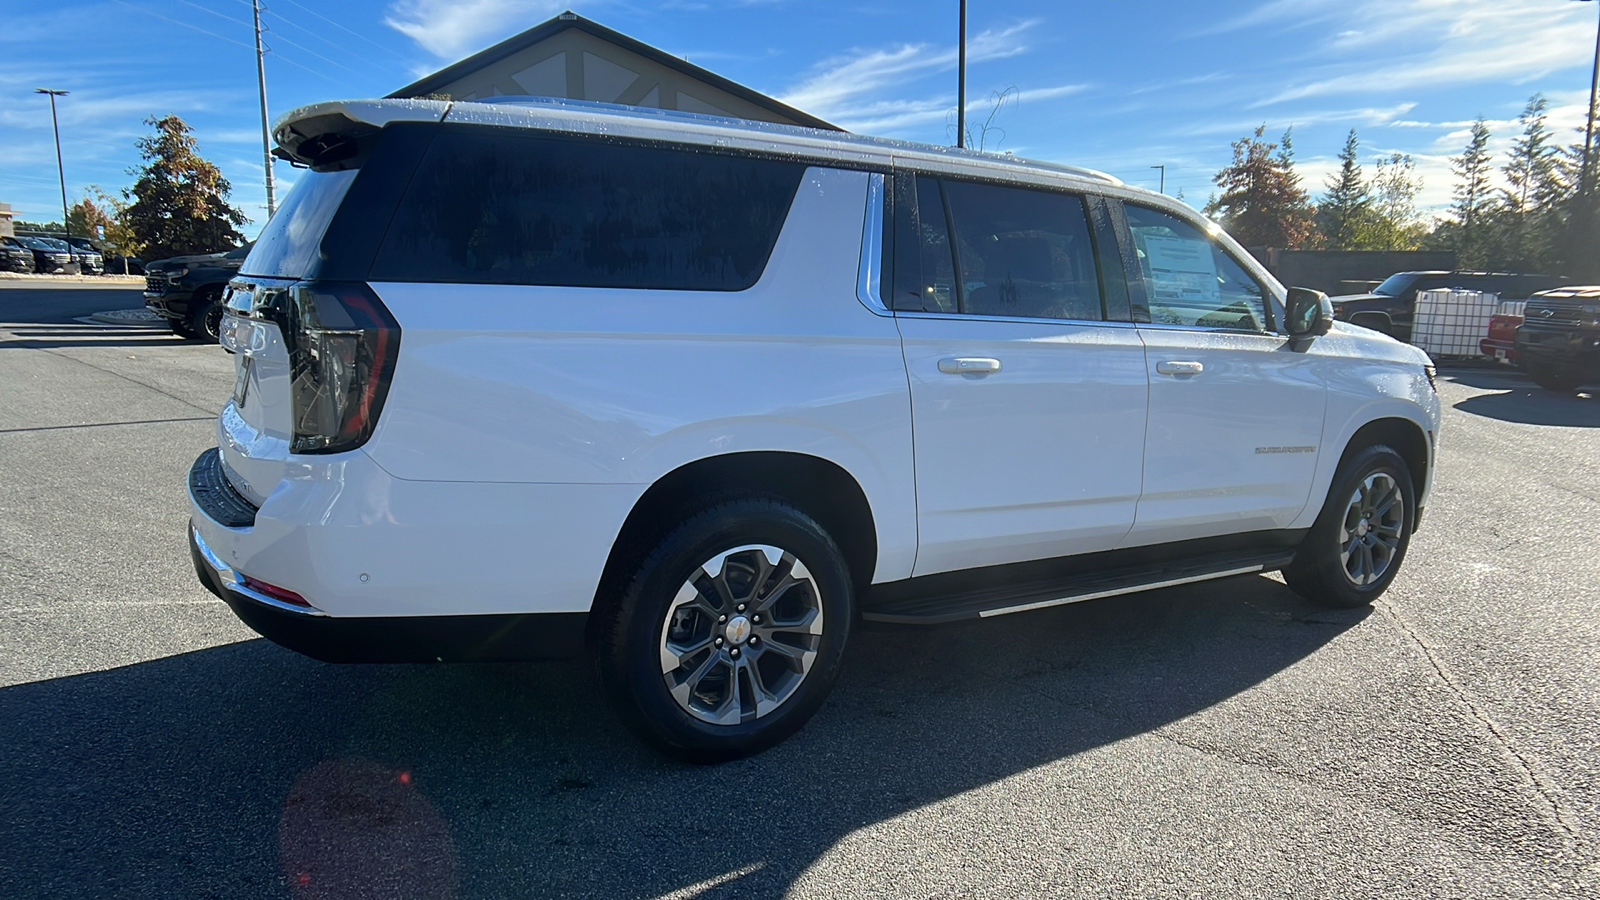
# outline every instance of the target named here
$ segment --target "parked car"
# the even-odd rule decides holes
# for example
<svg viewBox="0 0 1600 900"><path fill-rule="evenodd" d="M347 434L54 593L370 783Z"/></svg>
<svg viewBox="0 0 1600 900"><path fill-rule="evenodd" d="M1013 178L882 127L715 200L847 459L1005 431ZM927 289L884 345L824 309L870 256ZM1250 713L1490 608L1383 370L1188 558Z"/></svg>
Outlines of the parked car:
<svg viewBox="0 0 1600 900"><path fill-rule="evenodd" d="M1501 300L1521 300L1538 291L1557 287L1569 281L1562 276L1474 272L1419 271L1395 273L1368 294L1346 295L1331 298L1337 319L1384 333L1403 341L1410 341L1417 294L1422 291L1449 288L1496 293Z"/></svg>
<svg viewBox="0 0 1600 900"><path fill-rule="evenodd" d="M81 271L86 274L99 275L106 273L102 251L87 238L71 238L67 242L72 249L75 260L79 262Z"/></svg>
<svg viewBox="0 0 1600 900"><path fill-rule="evenodd" d="M31 236L19 236L15 239L32 253L34 261L34 273L49 274L64 272L72 260L70 252L56 242L52 242L48 239Z"/></svg>
<svg viewBox="0 0 1600 900"><path fill-rule="evenodd" d="M1179 584L1280 569L1295 592L1333 607L1369 604L1395 578L1428 497L1440 411L1428 357L1381 334L1335 322L1325 295L1281 287L1250 255L1183 204L1084 169L788 126L574 103L383 101L319 103L278 120L279 153L307 167L230 285L221 343L235 355L237 386L218 417L219 443L191 466L189 543L198 577L254 630L325 661L480 660L595 652L605 688L625 719L658 748L701 761L758 752L798 730L825 699L856 619L929 624L1001 615Z"/></svg>
<svg viewBox="0 0 1600 900"><path fill-rule="evenodd" d="M144 293L146 308L165 319L174 333L188 338L216 342L223 311L223 292L229 280L237 273L252 245L247 244L226 252L169 258L145 264L146 287Z"/></svg>
<svg viewBox="0 0 1600 900"><path fill-rule="evenodd" d="M1515 331L1515 347L1524 368L1542 388L1554 391L1569 392L1586 383L1600 381L1600 286L1575 286L1541 292L1529 298L1523 324Z"/></svg>
<svg viewBox="0 0 1600 900"><path fill-rule="evenodd" d="M35 262L33 251L21 243L17 238L9 236L0 236L0 271L31 273L35 271Z"/></svg>
<svg viewBox="0 0 1600 900"><path fill-rule="evenodd" d="M128 256L118 253L111 253L104 256L104 263L106 272L111 274L144 275L143 260L137 257Z"/></svg>

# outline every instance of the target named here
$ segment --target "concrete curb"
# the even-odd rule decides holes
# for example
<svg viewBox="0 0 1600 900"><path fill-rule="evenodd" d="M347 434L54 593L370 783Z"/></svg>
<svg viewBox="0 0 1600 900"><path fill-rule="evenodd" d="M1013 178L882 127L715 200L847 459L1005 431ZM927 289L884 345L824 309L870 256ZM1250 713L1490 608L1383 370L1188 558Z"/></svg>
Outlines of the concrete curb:
<svg viewBox="0 0 1600 900"><path fill-rule="evenodd" d="M158 327L165 325L165 320L156 314L144 308L107 311L95 313L85 318L104 324Z"/></svg>

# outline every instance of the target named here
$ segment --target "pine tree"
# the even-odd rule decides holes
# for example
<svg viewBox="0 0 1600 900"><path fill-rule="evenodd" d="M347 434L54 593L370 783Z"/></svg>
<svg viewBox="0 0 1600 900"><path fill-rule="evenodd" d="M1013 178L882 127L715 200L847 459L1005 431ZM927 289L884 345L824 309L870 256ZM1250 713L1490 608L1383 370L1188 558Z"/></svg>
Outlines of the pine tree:
<svg viewBox="0 0 1600 900"><path fill-rule="evenodd" d="M1536 272L1551 264L1552 215L1562 193L1557 162L1558 150L1551 145L1547 119L1547 101L1539 94L1534 94L1517 120L1523 127L1523 133L1514 143L1503 171L1508 187L1502 190L1496 212L1496 239L1491 255L1497 263L1517 271Z"/></svg>
<svg viewBox="0 0 1600 900"><path fill-rule="evenodd" d="M226 202L232 187L216 166L200 156L189 126L176 115L146 118L146 124L153 126L156 134L139 140L138 145L145 164L130 172L138 177L130 192L134 200L121 216L149 259L219 251L234 248L243 240L236 227L248 221L242 212Z"/></svg>
<svg viewBox="0 0 1600 900"><path fill-rule="evenodd" d="M1359 144L1356 131L1352 129L1339 156L1341 167L1337 177L1327 182L1327 192L1318 207L1317 224L1328 249L1339 250L1357 249L1363 224L1370 214L1371 198L1358 161Z"/></svg>
<svg viewBox="0 0 1600 900"><path fill-rule="evenodd" d="M1473 124L1469 141L1461 156L1451 158L1451 167L1458 181L1453 193L1454 199L1451 211L1456 233L1455 246L1459 266L1463 268L1479 268L1486 265L1486 221L1491 201L1490 187L1492 157L1487 148L1491 134L1484 118L1480 116Z"/></svg>
<svg viewBox="0 0 1600 900"><path fill-rule="evenodd" d="M1245 245L1296 249L1302 245L1313 229L1304 190L1298 189L1292 169L1292 157L1272 153L1280 147L1263 139L1265 125L1253 134L1233 143L1233 163L1219 171L1213 179L1223 192L1206 209L1238 240Z"/></svg>

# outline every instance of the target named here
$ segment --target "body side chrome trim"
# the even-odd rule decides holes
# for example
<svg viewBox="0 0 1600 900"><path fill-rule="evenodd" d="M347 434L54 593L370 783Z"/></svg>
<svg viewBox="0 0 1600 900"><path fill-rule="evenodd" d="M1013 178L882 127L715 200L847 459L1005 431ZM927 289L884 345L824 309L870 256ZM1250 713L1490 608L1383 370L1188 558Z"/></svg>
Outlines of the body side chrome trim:
<svg viewBox="0 0 1600 900"><path fill-rule="evenodd" d="M986 322L1000 322L1051 325L1067 325L1077 327L1098 327L1131 328L1143 327L1138 323L1107 320L1062 319L1038 317L1018 317L920 311L898 310L894 314L898 317L961 321Z"/></svg>

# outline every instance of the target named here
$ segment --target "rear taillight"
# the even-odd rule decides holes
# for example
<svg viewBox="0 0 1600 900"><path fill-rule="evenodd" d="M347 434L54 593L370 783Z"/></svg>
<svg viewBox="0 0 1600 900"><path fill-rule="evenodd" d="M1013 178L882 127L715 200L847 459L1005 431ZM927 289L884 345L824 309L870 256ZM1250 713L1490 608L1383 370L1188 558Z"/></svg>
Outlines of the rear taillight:
<svg viewBox="0 0 1600 900"><path fill-rule="evenodd" d="M284 335L289 354L293 421L291 452L306 454L343 452L358 447L371 437L393 375L400 337L399 326L368 285L360 283L300 282L287 290Z"/></svg>

